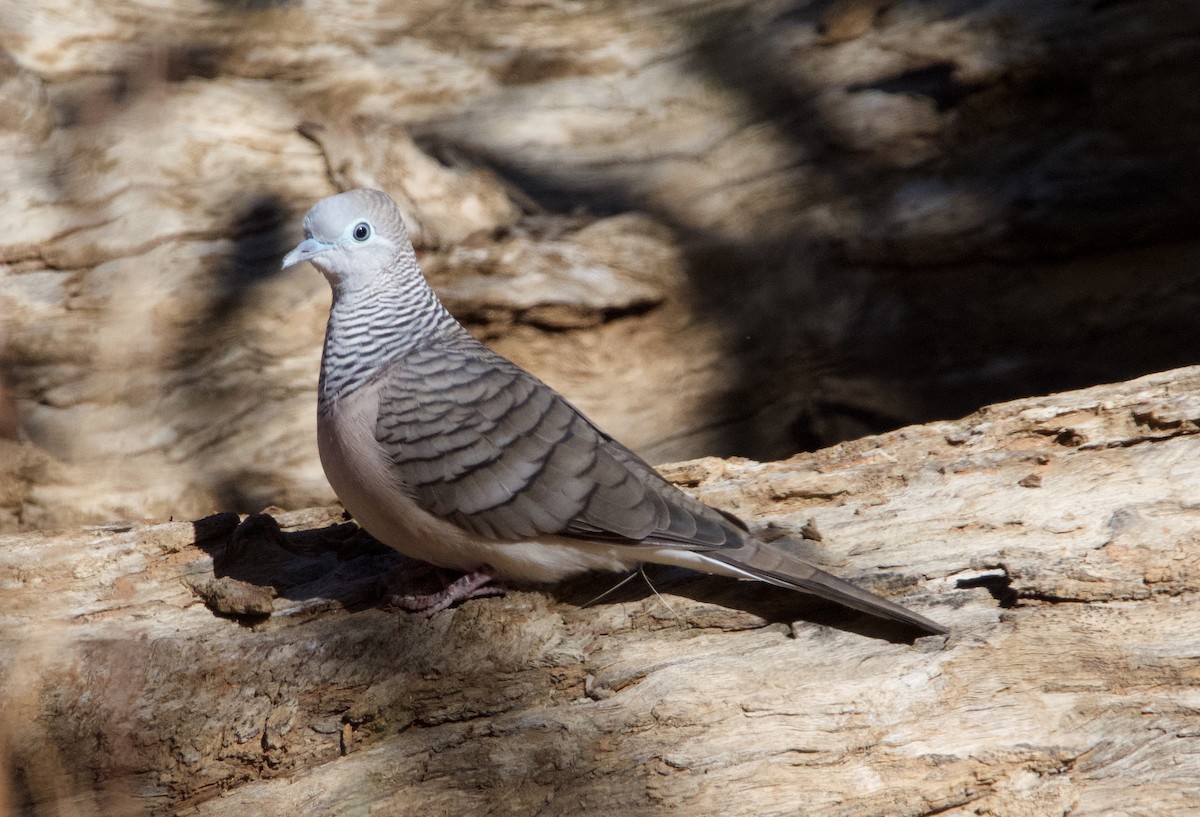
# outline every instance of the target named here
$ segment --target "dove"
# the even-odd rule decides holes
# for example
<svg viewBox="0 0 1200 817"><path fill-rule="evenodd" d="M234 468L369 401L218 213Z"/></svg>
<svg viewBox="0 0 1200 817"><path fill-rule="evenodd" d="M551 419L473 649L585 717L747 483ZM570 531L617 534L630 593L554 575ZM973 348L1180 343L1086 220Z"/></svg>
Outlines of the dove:
<svg viewBox="0 0 1200 817"><path fill-rule="evenodd" d="M760 540L734 515L709 506L666 481L647 462L598 427L551 387L475 339L446 309L423 276L398 207L385 192L359 188L317 201L303 219L304 239L281 260L284 270L306 260L325 276L333 292L318 384L318 451L327 479L347 511L372 536L406 556L466 574L441 592L420 598L418 605L434 610L494 590L497 581L544 585L590 571L628 572L650 562L741 579L752 579L811 594L930 633L946 633L944 626L809 564L780 547Z"/></svg>

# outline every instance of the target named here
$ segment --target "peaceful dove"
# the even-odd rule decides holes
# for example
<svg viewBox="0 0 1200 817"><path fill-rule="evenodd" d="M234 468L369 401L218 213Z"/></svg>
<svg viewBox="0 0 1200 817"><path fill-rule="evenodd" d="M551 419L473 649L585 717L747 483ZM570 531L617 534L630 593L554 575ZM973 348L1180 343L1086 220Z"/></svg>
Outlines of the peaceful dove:
<svg viewBox="0 0 1200 817"><path fill-rule="evenodd" d="M409 557L468 573L436 599L437 606L471 595L493 579L546 584L589 571L629 571L644 563L672 565L724 576L758 580L823 597L857 610L933 633L946 633L941 625L810 565L777 546L757 540L737 517L706 505L669 483L641 458L605 433L550 387L473 338L447 311L424 279L397 206L386 193L362 188L322 199L305 215L303 240L282 260L284 269L307 260L327 278L333 292L318 386L318 446L323 469L342 504L369 534Z"/></svg>

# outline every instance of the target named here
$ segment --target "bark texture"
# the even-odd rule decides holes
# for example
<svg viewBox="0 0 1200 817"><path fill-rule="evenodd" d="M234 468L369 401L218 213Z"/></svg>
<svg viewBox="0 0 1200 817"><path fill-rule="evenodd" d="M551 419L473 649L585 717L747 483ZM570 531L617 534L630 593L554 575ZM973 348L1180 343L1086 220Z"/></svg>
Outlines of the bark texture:
<svg viewBox="0 0 1200 817"><path fill-rule="evenodd" d="M931 2L925 0L542 2L187 0L5 0L0 11L0 430L0 527L15 529L330 503L311 443L313 390L328 290L312 270L277 271L281 253L298 239L298 218L316 199L352 185L382 186L403 202L435 286L478 333L559 388L610 432L656 461L714 455L776 459L861 434L968 412L989 402L1116 380L1196 362L1200 215L1200 6L1179 0Z"/></svg>
<svg viewBox="0 0 1200 817"><path fill-rule="evenodd" d="M905 815L1191 815L1200 811L1200 548L1200 367L1108 386L991 406L961 420L902 429L774 463L706 458L665 468L669 477L706 500L744 516L763 536L787 536L808 557L951 626L953 634L910 642L887 625L762 585L705 577L655 576L656 595L636 580L597 604L582 604L612 581L586 580L549 590L520 590L424 617L381 608L383 581L399 560L341 520L340 508L23 534L0 537L0 637L5 813L243 815L352 814Z"/></svg>

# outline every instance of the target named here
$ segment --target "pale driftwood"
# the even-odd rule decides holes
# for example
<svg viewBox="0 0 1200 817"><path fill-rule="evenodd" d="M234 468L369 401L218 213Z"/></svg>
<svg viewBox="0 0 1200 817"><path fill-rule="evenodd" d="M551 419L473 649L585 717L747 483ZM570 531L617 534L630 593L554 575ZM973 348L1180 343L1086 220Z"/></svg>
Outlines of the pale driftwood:
<svg viewBox="0 0 1200 817"><path fill-rule="evenodd" d="M378 578L396 560L363 541L333 508L278 514L282 535L268 517L216 516L202 521L13 535L0 539L2 642L8 809L44 814L242 814L1013 815L1189 815L1200 813L1200 625L1200 367L1109 386L989 407L960 421L912 427L773 464L707 459L670 467L666 473L707 500L744 516L765 535L792 534L813 558L952 627L952 635L904 642L903 634L865 618L752 583L670 577L656 597L639 588L582 608L603 580L470 602L428 618L380 608Z"/></svg>

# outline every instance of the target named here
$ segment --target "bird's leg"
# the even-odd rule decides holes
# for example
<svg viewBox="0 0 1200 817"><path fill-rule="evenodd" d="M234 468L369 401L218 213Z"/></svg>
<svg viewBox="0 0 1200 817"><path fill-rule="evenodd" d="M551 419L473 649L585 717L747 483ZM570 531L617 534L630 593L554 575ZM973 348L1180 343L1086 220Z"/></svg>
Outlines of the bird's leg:
<svg viewBox="0 0 1200 817"><path fill-rule="evenodd" d="M459 602L471 599L505 594L507 588L495 580L495 572L491 567L484 567L468 573L449 583L440 591L429 594L393 595L390 600L391 604L411 612L424 612L428 617Z"/></svg>

